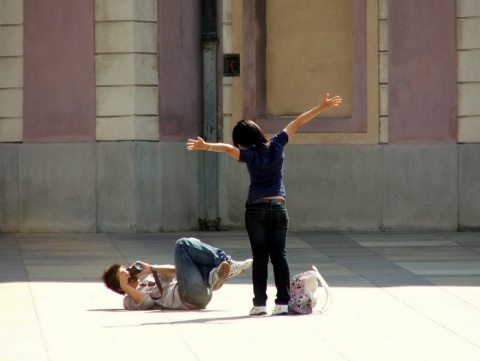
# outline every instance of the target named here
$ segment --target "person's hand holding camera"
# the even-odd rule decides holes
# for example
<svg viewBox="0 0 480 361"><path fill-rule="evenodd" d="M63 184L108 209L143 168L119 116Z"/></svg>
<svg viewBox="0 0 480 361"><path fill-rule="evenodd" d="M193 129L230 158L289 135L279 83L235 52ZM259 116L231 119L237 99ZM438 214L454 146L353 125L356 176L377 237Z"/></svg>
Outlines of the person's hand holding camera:
<svg viewBox="0 0 480 361"><path fill-rule="evenodd" d="M118 277L121 289L124 291L125 291L126 285L127 287L131 279L131 276L129 272L125 269L124 270L120 270L119 274L118 272Z"/></svg>
<svg viewBox="0 0 480 361"><path fill-rule="evenodd" d="M137 283L131 283L138 281L138 275L147 268L150 269L148 265L143 263L141 264L136 262L131 266L127 269L123 268L119 269L118 278L120 284L120 288L129 296L133 299L136 304L139 304L146 295L140 291L136 289Z"/></svg>
<svg viewBox="0 0 480 361"><path fill-rule="evenodd" d="M141 269L139 273L138 272L139 277L141 275L147 275L151 273L152 272L151 265L142 261L137 260L132 266L134 265L138 268L136 269Z"/></svg>
<svg viewBox="0 0 480 361"><path fill-rule="evenodd" d="M128 282L133 282L137 280L138 280L138 276L150 274L152 271L152 266L144 262L140 261L135 261L131 266L126 269L126 271L130 276L130 278Z"/></svg>

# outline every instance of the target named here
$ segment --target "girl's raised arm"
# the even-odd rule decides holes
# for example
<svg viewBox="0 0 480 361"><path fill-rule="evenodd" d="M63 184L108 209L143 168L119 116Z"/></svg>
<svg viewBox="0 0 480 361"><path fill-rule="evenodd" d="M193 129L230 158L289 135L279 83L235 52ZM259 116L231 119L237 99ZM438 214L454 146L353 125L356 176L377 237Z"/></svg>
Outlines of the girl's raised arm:
<svg viewBox="0 0 480 361"><path fill-rule="evenodd" d="M187 144L187 148L189 151L196 150L200 150L218 152L224 152L231 156L237 160L239 160L240 154L240 150L232 145L224 143L206 143L201 137L197 136L197 139L188 139Z"/></svg>
<svg viewBox="0 0 480 361"><path fill-rule="evenodd" d="M302 114L290 123L287 126L284 130L287 134L290 140L293 135L294 135L298 128L312 119L320 113L325 110L329 108L338 106L342 101L340 97L336 96L332 98L328 98L329 94L327 93L320 104L314 108Z"/></svg>

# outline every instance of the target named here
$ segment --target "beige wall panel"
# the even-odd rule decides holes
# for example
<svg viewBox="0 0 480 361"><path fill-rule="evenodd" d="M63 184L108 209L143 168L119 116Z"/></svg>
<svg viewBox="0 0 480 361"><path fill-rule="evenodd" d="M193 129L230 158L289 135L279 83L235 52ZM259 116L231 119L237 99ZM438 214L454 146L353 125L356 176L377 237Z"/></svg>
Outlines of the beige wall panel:
<svg viewBox="0 0 480 361"><path fill-rule="evenodd" d="M135 125L134 116L125 116L127 117L99 118L96 119L96 137L97 141L129 140L135 140Z"/></svg>
<svg viewBox="0 0 480 361"><path fill-rule="evenodd" d="M0 120L0 142L21 142L23 139L23 118L4 118Z"/></svg>
<svg viewBox="0 0 480 361"><path fill-rule="evenodd" d="M97 87L96 92L96 112L97 116L133 116L135 112L135 86L119 86L117 87Z"/></svg>
<svg viewBox="0 0 480 361"><path fill-rule="evenodd" d="M298 114L313 107L320 102L325 93L340 94L343 100L342 107L330 110L328 116L350 116L352 100L352 7L351 0L338 0L334 2L323 0L306 0L299 2L288 0L267 0L267 112L269 116L289 116Z"/></svg>
<svg viewBox="0 0 480 361"><path fill-rule="evenodd" d="M379 142L382 144L387 144L388 142L388 117L384 116L381 116L380 119L380 128L379 133L380 131Z"/></svg>
<svg viewBox="0 0 480 361"><path fill-rule="evenodd" d="M133 51L139 53L146 53L157 54L157 44L158 38L157 27L156 23L149 23L135 22L134 25L134 47Z"/></svg>
<svg viewBox="0 0 480 361"><path fill-rule="evenodd" d="M457 17L463 17L480 16L480 1L476 0L457 0Z"/></svg>
<svg viewBox="0 0 480 361"><path fill-rule="evenodd" d="M0 89L0 118L14 118L23 116L23 94L22 89Z"/></svg>
<svg viewBox="0 0 480 361"><path fill-rule="evenodd" d="M135 115L158 115L158 88L155 86L136 86L135 89Z"/></svg>
<svg viewBox="0 0 480 361"><path fill-rule="evenodd" d="M95 17L96 21L103 21L126 20L133 20L134 16L133 8L134 6L132 2L136 0L95 0Z"/></svg>
<svg viewBox="0 0 480 361"><path fill-rule="evenodd" d="M96 86L119 85L135 85L135 74L133 70L135 61L133 52L132 54L98 55L95 57L96 79Z"/></svg>
<svg viewBox="0 0 480 361"><path fill-rule="evenodd" d="M303 133L297 134L293 139L292 144L379 144L379 89L378 66L378 36L379 32L378 11L378 0L367 0L367 91L367 133Z"/></svg>
<svg viewBox="0 0 480 361"><path fill-rule="evenodd" d="M458 123L458 143L480 143L480 116L473 116L471 117L459 118Z"/></svg>
<svg viewBox="0 0 480 361"><path fill-rule="evenodd" d="M388 0L379 0L378 4L379 10L379 19L388 19Z"/></svg>
<svg viewBox="0 0 480 361"><path fill-rule="evenodd" d="M108 85L158 85L157 59L157 55L143 54L132 54L110 55L96 55L96 80L97 86Z"/></svg>
<svg viewBox="0 0 480 361"><path fill-rule="evenodd" d="M134 58L135 60L135 85L158 85L158 58L156 54L135 54Z"/></svg>
<svg viewBox="0 0 480 361"><path fill-rule="evenodd" d="M380 52L379 55L379 82L382 84L388 83L388 52Z"/></svg>
<svg viewBox="0 0 480 361"><path fill-rule="evenodd" d="M157 37L156 24L150 23L119 22L96 23L95 46L96 53L103 53L132 52L149 53L156 54L157 50Z"/></svg>
<svg viewBox="0 0 480 361"><path fill-rule="evenodd" d="M480 17L475 17L473 18L466 18L457 20L457 47L459 50L466 49L476 49L480 48Z"/></svg>
<svg viewBox="0 0 480 361"><path fill-rule="evenodd" d="M126 20L149 21L155 22L157 19L157 0L95 0L95 13L96 21L105 21Z"/></svg>
<svg viewBox="0 0 480 361"><path fill-rule="evenodd" d="M473 115L475 116L480 115L480 103L479 99L480 89L480 83L466 83L458 85L458 116L466 116Z"/></svg>
<svg viewBox="0 0 480 361"><path fill-rule="evenodd" d="M388 20L380 20L379 23L379 50L382 51L388 51Z"/></svg>
<svg viewBox="0 0 480 361"><path fill-rule="evenodd" d="M475 50L461 51L458 52L458 81L463 82L480 81L480 48Z"/></svg>
<svg viewBox="0 0 480 361"><path fill-rule="evenodd" d="M223 52L226 53L232 53L232 27L231 25L227 26L225 23L222 29L223 33Z"/></svg>
<svg viewBox="0 0 480 361"><path fill-rule="evenodd" d="M133 52L133 42L134 34L132 22L117 22L113 23L96 23L95 28L95 52L98 53L121 52Z"/></svg>
<svg viewBox="0 0 480 361"><path fill-rule="evenodd" d="M148 21L157 22L157 0L132 0L134 3L134 20Z"/></svg>
<svg viewBox="0 0 480 361"><path fill-rule="evenodd" d="M380 116L384 116L388 115L388 86L389 85L385 84L379 86L379 90L380 100L379 98L380 104Z"/></svg>
<svg viewBox="0 0 480 361"><path fill-rule="evenodd" d="M96 135L97 141L133 140L146 140L155 141L159 139L159 124L157 116L148 117L136 116L128 116L124 117L113 117L97 118L96 123Z"/></svg>
<svg viewBox="0 0 480 361"><path fill-rule="evenodd" d="M223 79L223 114L226 115L231 115L232 113L232 78L227 77Z"/></svg>
<svg viewBox="0 0 480 361"><path fill-rule="evenodd" d="M19 0L0 0L0 24L23 24L23 1Z"/></svg>
<svg viewBox="0 0 480 361"><path fill-rule="evenodd" d="M158 115L158 91L157 87L115 86L117 87L97 87L97 116L111 116L134 115Z"/></svg>
<svg viewBox="0 0 480 361"><path fill-rule="evenodd" d="M0 56L23 56L23 28L22 24L17 26L0 26Z"/></svg>
<svg viewBox="0 0 480 361"><path fill-rule="evenodd" d="M378 0L367 0L367 107L367 133L300 133L292 140L292 144L379 144L379 102L378 53L379 49L378 37L379 33L378 8ZM241 53L243 48L242 37L242 15L241 2L232 2L232 16L234 20L232 26L233 32L232 51ZM232 125L236 123L243 116L242 101L242 77L235 79L232 85L233 99ZM230 135L226 128L224 130L225 141L231 140Z"/></svg>
<svg viewBox="0 0 480 361"><path fill-rule="evenodd" d="M135 116L135 140L142 140L159 141L159 120L158 116Z"/></svg>
<svg viewBox="0 0 480 361"><path fill-rule="evenodd" d="M23 86L23 57L14 57L12 58L0 58L0 88L15 88Z"/></svg>

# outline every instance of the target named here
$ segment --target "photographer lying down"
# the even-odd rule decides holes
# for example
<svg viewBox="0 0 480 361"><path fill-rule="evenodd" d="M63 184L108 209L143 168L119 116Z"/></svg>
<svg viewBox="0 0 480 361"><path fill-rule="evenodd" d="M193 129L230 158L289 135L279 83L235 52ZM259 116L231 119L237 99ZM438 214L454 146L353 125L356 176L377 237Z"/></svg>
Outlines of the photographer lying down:
<svg viewBox="0 0 480 361"><path fill-rule="evenodd" d="M125 296L123 302L124 308L130 310L161 309L175 309L179 310L196 309L202 309L206 307L212 298L212 291L216 291L226 282L236 277L252 267L253 260L249 259L239 262L234 260L222 250L206 244L195 238L182 238L176 241L174 251L174 265L151 265L138 261L127 268L119 264L114 264L104 271L102 278L106 286L111 290ZM148 276L141 281L138 276Z"/></svg>

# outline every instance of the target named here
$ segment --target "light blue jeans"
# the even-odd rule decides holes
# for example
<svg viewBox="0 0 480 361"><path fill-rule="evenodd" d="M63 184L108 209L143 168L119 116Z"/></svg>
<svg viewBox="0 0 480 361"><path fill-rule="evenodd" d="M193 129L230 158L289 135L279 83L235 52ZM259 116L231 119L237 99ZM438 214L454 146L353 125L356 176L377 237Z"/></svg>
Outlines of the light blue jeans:
<svg viewBox="0 0 480 361"><path fill-rule="evenodd" d="M209 274L212 269L219 266L222 262L226 261L230 262L231 258L222 250L206 244L195 238L182 238L176 241L174 255L179 294L182 302L188 306L189 304L199 308L205 308L211 300L212 296L211 286L208 279Z"/></svg>

